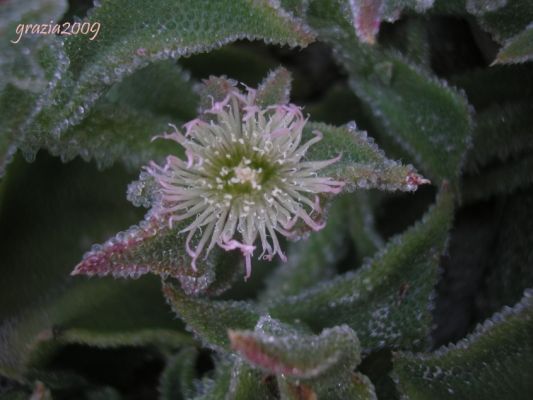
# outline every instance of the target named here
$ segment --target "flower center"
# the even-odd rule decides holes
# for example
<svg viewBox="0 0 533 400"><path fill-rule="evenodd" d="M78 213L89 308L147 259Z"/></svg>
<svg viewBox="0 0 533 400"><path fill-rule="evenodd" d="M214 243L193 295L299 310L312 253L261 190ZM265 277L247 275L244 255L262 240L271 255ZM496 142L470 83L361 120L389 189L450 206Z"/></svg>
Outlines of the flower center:
<svg viewBox="0 0 533 400"><path fill-rule="evenodd" d="M230 179L230 183L241 184L250 184L253 189L261 189L261 184L260 186L262 172L262 168L255 169L247 166L243 159L239 165L233 168L234 177Z"/></svg>
<svg viewBox="0 0 533 400"><path fill-rule="evenodd" d="M262 168L252 164L252 161L244 157L243 157L238 165L233 167L223 167L220 171L220 176L225 182L225 189L233 194L242 193L250 193L257 190L261 190L261 184L264 178L263 170Z"/></svg>

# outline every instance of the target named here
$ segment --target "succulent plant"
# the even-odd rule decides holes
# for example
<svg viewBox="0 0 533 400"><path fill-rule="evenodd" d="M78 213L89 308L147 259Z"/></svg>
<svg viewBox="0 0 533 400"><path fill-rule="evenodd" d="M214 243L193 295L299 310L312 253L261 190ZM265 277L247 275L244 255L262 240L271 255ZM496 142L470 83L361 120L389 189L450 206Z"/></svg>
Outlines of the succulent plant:
<svg viewBox="0 0 533 400"><path fill-rule="evenodd" d="M529 399L533 394L533 293L532 165L533 3L524 0L196 0L124 1L0 0L0 261L0 399L283 399ZM40 26L57 23L62 27L79 25L78 34L42 34ZM97 22L100 30L90 39L80 28Z"/></svg>

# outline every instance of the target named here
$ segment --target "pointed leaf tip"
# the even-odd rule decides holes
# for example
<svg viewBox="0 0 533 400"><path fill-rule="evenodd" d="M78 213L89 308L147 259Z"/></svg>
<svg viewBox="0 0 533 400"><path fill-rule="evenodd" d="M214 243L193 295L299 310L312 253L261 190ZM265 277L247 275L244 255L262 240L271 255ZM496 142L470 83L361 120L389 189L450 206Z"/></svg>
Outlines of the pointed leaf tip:
<svg viewBox="0 0 533 400"><path fill-rule="evenodd" d="M94 245L92 249L84 255L83 259L74 269L70 274L74 276L78 275L95 276L112 276L116 278L136 278L151 271L152 267L148 264L141 263L140 260L132 260L131 257L137 247L148 239L154 237L160 228L158 220L153 219L142 222L142 226L133 226L128 231L120 233L102 245Z"/></svg>
<svg viewBox="0 0 533 400"><path fill-rule="evenodd" d="M255 331L242 331L228 330L228 336L231 344L231 348L243 356L249 363L270 373L298 378L314 378L332 371L336 367L348 370L355 367L360 361L359 342L354 331L346 325L334 327L330 329L324 329L320 335L313 335L278 327L276 321L263 318L258 324ZM265 331L258 326L272 322L273 326ZM272 327L275 332L269 332Z"/></svg>
<svg viewBox="0 0 533 400"><path fill-rule="evenodd" d="M381 24L383 3L382 0L349 0L350 7L352 15L354 28L359 39L363 42L369 44L375 44L376 38Z"/></svg>
<svg viewBox="0 0 533 400"><path fill-rule="evenodd" d="M267 77L263 81L258 88L256 100L260 107L264 108L270 105L281 104L287 104L290 100L290 95L292 79L291 73L283 67L280 67L275 70L271 71Z"/></svg>

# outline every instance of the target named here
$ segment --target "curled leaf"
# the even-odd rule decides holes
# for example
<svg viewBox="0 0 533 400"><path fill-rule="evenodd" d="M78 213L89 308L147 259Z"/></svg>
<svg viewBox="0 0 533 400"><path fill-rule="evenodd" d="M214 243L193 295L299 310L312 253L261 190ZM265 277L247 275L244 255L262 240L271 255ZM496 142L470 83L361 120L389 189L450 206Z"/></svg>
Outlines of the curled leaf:
<svg viewBox="0 0 533 400"><path fill-rule="evenodd" d="M228 334L232 348L240 354L251 364L273 374L290 376L296 378L314 378L324 374L336 368L351 369L360 362L358 339L352 329L344 325L325 330L319 335L312 335L295 332L283 335L274 335L258 331L241 331L229 330Z"/></svg>

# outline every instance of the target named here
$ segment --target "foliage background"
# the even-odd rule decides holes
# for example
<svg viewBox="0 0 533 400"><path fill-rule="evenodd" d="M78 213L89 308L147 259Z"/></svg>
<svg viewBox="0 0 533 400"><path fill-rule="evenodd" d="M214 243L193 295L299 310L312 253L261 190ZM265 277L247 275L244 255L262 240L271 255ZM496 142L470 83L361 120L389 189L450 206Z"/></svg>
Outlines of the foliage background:
<svg viewBox="0 0 533 400"><path fill-rule="evenodd" d="M125 127L129 133L164 126L169 118L184 121L194 117L198 99L190 85L211 75L231 77L255 88L269 72L281 64L293 74L291 101L305 107L314 120L339 126L353 120L385 150L388 157L413 164L435 184L420 187L414 194L361 190L343 200L345 215L334 226L343 232L337 243L312 242L334 254L333 258L322 255L328 267L315 278L318 282L348 271L356 270L391 238L409 229L435 202L442 180L456 196L453 222L444 254L439 258L440 275L432 296L431 351L464 338L494 313L519 302L525 289L533 287L533 192L531 176L533 67L528 63L490 66L506 38L516 29L500 14L495 21L466 12L464 1L439 2L423 16L408 8L399 21L381 24L377 46L346 51L348 45L329 31L318 17L310 23L323 39L301 49L242 39L209 52L179 59L179 69L169 72L182 80L155 86L149 82L143 87L143 77L110 90L105 102L96 104L93 121L74 126L63 143L31 129L15 139L19 148L0 183L0 351L0 395L4 398L23 398L39 392L42 381L55 398L123 398L127 399L180 398L176 393L193 393L195 388L172 388L168 382L187 382L188 369L173 360L191 360L195 376L209 375L218 361L211 350L194 346L193 339L165 302L158 279L150 275L137 280L89 279L69 277L70 272L93 243L100 243L142 218L142 211L126 201L126 185L137 177L136 167L153 155L132 152L139 143L115 143L113 133ZM472 142L456 177L449 165L461 150L441 159L422 143L423 129L416 131L418 120L433 113L450 114L451 136L467 125L469 138L458 137L452 144ZM482 388L495 379L498 398L530 398L532 385L511 389L512 384L496 378L507 367L531 371L531 358L505 358L497 349L506 348L499 340L488 345L499 365L479 378L478 398L489 398ZM391 377L392 355L387 345L366 354L358 370L371 378L379 398L399 398ZM223 299L251 300L274 287L267 278L275 266L256 265L250 282L237 282ZM4 132L9 132L33 94L10 93L2 91L1 116ZM79 86L60 88L54 98L58 120L81 117L64 106L63 91L106 92L91 81L100 72L95 68ZM388 86L390 68L395 75L404 59L442 87L407 79L402 87ZM416 382L417 373L400 363L396 372L410 398L446 398L447 394L426 392ZM523 355L533 352L532 335L506 331L500 336L514 340ZM83 17L92 5L90 1L70 0L63 20ZM440 97L450 85L469 101L450 111ZM94 132L108 132L109 150L84 138ZM512 0L527 23L533 15L529 2ZM417 109L416 97L435 98L433 105L444 109ZM120 119L122 98L129 98L127 106L139 120ZM397 111L385 101L397 92L404 96ZM58 125L45 113L38 122L42 129ZM397 143L395 136L415 148L415 156ZM405 354L404 364L424 365L422 361ZM327 16L326 2L318 2L318 16ZM165 154L169 149L156 147L154 155ZM13 98L22 111L12 112ZM161 70L172 69L174 63L162 64ZM375 108L389 112L383 119ZM80 143L69 142L68 137L79 137ZM150 122L141 112L149 110ZM124 161L110 166L112 159ZM32 51L47 52L45 47ZM476 362L468 357L463 362Z"/></svg>

